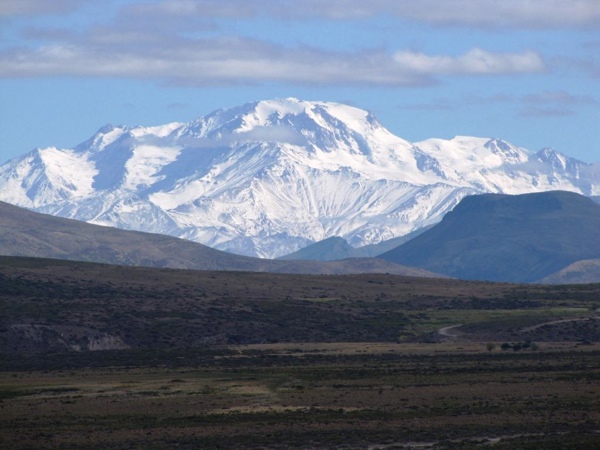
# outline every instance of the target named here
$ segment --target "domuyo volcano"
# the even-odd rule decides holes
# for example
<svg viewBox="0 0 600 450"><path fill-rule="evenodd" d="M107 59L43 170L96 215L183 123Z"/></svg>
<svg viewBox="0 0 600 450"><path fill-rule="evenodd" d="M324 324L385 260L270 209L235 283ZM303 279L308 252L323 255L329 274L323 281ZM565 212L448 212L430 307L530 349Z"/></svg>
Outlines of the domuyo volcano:
<svg viewBox="0 0 600 450"><path fill-rule="evenodd" d="M600 195L600 172L598 165L586 164L547 148L535 153L495 138L457 137L449 140L430 139L414 144L392 134L370 112L343 104L282 99L251 103L235 108L219 110L193 122L150 127L105 126L87 141L72 149L39 148L0 166L0 200L40 212L127 229L167 234L192 240L223 250L251 256L277 257L332 236L344 237L353 247L377 243L437 222L466 195L482 193L514 194L562 189L589 195Z"/></svg>

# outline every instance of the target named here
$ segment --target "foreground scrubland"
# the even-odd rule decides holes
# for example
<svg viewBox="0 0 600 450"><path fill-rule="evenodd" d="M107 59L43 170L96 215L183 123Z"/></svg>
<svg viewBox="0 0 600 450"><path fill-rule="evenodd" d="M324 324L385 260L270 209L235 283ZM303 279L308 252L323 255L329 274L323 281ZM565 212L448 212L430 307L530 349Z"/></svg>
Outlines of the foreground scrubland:
<svg viewBox="0 0 600 450"><path fill-rule="evenodd" d="M600 441L600 346L543 344L534 352L488 350L477 344L350 344L293 346L280 345L231 347L206 350L102 352L93 359L80 353L49 362L46 370L7 371L0 373L0 430L2 448L355 448L485 448L492 442L495 448L597 448Z"/></svg>
<svg viewBox="0 0 600 450"><path fill-rule="evenodd" d="M600 286L543 286L461 282L454 280L418 279L387 275L307 276L155 270L32 260L4 260L0 266L0 448L53 448L483 448L598 448L600 444L600 352L597 312ZM103 343L108 349L95 351Z"/></svg>

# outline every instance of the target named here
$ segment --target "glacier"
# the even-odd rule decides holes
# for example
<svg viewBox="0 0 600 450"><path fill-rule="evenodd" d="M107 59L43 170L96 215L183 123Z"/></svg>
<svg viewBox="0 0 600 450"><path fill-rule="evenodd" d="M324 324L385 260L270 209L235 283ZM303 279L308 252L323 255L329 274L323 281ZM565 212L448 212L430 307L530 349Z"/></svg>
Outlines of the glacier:
<svg viewBox="0 0 600 450"><path fill-rule="evenodd" d="M533 152L500 139L462 136L411 143L391 133L368 111L342 104L289 98L260 101L214 112L193 122L147 127L105 125L91 138L72 149L43 148L34 150L0 165L0 200L32 210L107 226L172 235L234 253L273 259L329 237L341 236L356 248L401 236L437 222L465 196L482 193L516 194L564 189L588 196L600 196L600 164L587 164L548 148Z"/></svg>

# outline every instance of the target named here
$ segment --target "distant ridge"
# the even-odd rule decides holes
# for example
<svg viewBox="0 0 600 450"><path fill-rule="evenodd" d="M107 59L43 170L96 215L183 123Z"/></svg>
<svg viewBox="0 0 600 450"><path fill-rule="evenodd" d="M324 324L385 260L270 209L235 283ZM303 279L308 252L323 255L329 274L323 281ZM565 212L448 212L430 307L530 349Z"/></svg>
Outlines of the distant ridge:
<svg viewBox="0 0 600 450"><path fill-rule="evenodd" d="M592 259L586 260L578 261L569 265L561 270L557 272L547 276L540 280L540 283L549 284L577 284L600 283L600 259Z"/></svg>
<svg viewBox="0 0 600 450"><path fill-rule="evenodd" d="M600 206L588 198L571 192L554 191L513 196L493 194L478 195L465 198L437 225L414 239L382 255L381 258L394 262L424 268L464 279L518 282L537 282L577 261L600 258Z"/></svg>
<svg viewBox="0 0 600 450"><path fill-rule="evenodd" d="M359 258L376 257L396 247L421 234L433 226L431 225L419 229L404 236L399 237L384 241L378 244L373 244L357 248L353 247L343 238L336 236L317 242L288 255L277 258L279 260L301 260L330 261L341 260L349 258Z"/></svg>
<svg viewBox="0 0 600 450"><path fill-rule="evenodd" d="M60 259L122 265L185 269L318 274L342 274L375 272L414 276L435 276L425 270L406 267L376 259L355 259L339 262L323 263L308 261L274 261L235 255L210 248L201 244L163 235L122 230L33 212L0 201L0 255Z"/></svg>
<svg viewBox="0 0 600 450"><path fill-rule="evenodd" d="M279 260L307 260L324 261L341 260L349 258L365 256L365 252L361 252L360 250L350 246L346 240L338 236L334 236L310 245L293 253L277 258Z"/></svg>

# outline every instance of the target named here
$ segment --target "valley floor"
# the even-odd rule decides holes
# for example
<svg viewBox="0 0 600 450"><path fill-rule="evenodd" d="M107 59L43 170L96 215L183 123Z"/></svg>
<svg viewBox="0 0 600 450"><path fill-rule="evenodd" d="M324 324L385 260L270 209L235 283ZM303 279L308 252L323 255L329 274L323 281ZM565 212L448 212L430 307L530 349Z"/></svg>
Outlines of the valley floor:
<svg viewBox="0 0 600 450"><path fill-rule="evenodd" d="M550 286L470 282L385 275L302 276L232 272L205 272L124 267L24 258L0 258L0 448L5 449L361 449L468 449L472 448L517 449L600 449L600 285Z"/></svg>
<svg viewBox="0 0 600 450"><path fill-rule="evenodd" d="M35 357L18 357L0 366L0 446L5 449L56 448L66 449L191 448L350 448L373 449L398 448L467 449L471 448L520 449L599 448L600 432L600 344L542 343L536 351L507 351L477 343L446 343L426 344L358 343L272 344L164 351L114 351Z"/></svg>

